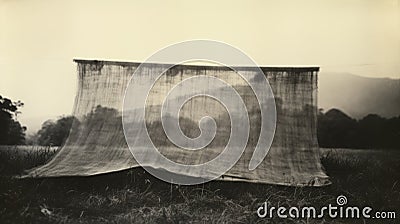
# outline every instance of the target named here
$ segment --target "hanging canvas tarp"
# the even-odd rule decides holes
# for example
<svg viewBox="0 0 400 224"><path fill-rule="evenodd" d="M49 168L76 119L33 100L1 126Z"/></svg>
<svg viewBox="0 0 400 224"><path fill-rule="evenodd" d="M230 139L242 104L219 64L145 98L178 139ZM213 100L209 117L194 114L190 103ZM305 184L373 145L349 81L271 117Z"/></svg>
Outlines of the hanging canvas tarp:
<svg viewBox="0 0 400 224"><path fill-rule="evenodd" d="M317 79L318 67L261 67L262 71L269 82L273 92L276 109L276 129L272 144L267 156L255 170L249 170L249 163L260 134L260 109L253 92L246 82L231 69L226 67L214 66L178 65L169 69L154 85L147 99L146 112L146 123L149 136L154 144L165 157L182 164L199 164L213 159L223 150L229 139L231 127L230 118L224 106L213 98L202 96L192 98L185 103L180 113L179 123L183 133L193 139L201 134L198 125L198 120L207 115L215 119L217 126L215 138L205 149L193 151L179 149L170 142L164 131L160 121L161 105L168 92L182 80L200 75L209 75L230 83L242 98L249 114L250 132L247 147L238 162L219 179L225 180L300 186L322 186L330 183L321 166L316 132L317 116ZM86 60L76 60L78 73L78 87L73 114L80 121L74 123L66 143L52 160L46 164L30 171L28 177L88 176L124 170L139 166L129 150L123 131L122 114L124 96L128 83L140 63ZM195 174L183 169L177 174L198 177L208 174L206 170ZM147 72L159 69L164 65L155 63L145 64ZM146 72L134 77L140 82L146 82ZM147 165L157 169L157 162L149 158ZM251 72L251 68L237 68L244 72ZM133 117L131 126L135 128L135 122ZM211 92L222 90L212 88ZM256 80L260 74L254 74Z"/></svg>

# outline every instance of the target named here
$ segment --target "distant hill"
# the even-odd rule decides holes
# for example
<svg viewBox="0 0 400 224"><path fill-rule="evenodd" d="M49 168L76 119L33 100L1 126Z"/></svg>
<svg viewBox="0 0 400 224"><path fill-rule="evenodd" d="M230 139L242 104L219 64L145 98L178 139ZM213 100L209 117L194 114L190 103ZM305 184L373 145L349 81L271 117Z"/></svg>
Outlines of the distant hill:
<svg viewBox="0 0 400 224"><path fill-rule="evenodd" d="M363 77L347 73L330 73L322 72L319 74L318 89L318 107L327 111L332 108L337 108L348 114L352 117L359 119L369 114L377 114L384 117L392 117L400 115L400 79L378 78L371 78Z"/></svg>

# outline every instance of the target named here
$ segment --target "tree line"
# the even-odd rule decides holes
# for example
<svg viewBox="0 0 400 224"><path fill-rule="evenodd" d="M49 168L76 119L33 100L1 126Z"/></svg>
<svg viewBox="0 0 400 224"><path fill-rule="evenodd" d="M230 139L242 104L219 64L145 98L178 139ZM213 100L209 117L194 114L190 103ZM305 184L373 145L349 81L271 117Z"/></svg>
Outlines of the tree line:
<svg viewBox="0 0 400 224"><path fill-rule="evenodd" d="M320 147L333 148L356 148L363 149L361 148L372 149L400 149L400 116L389 118L384 118L374 114L370 114L358 120L352 118L343 112L337 109L331 109L325 113L320 109L318 117L318 125L317 130L318 136L318 140Z"/></svg>
<svg viewBox="0 0 400 224"><path fill-rule="evenodd" d="M370 114L359 120L352 118L343 112L337 109L332 109L326 112L320 109L318 115L318 119L317 134L320 147L333 148L347 148L400 149L400 116L391 118L385 118L375 114ZM49 120L43 123L41 129L32 136L26 138L25 134L26 128L18 122L17 116L20 112L19 110L24 104L20 101L14 101L0 96L0 145L14 145L27 144L59 146L64 144L68 137L73 124L79 127L79 120L72 116L63 116L56 120Z"/></svg>

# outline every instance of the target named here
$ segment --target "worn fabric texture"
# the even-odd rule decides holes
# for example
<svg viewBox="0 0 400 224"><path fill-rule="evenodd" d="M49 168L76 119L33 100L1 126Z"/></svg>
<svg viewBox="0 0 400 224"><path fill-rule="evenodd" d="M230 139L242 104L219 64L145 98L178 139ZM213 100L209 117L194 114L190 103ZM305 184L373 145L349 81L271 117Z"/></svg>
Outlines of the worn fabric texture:
<svg viewBox="0 0 400 224"><path fill-rule="evenodd" d="M187 78L198 75L209 75L217 77L231 84L243 99L249 113L250 133L247 147L239 161L220 179L230 181L239 181L296 186L324 186L330 182L321 165L316 131L317 117L317 75L319 68L315 67L261 67L263 72L270 84L273 91L277 114L276 129L271 149L261 164L255 170L249 171L248 165L259 137L261 116L257 100L251 88L235 71L227 67L187 65L178 65L169 69L154 85L147 99L146 112L146 123L150 137L155 145L163 155L174 161L185 164L199 164L215 158L224 148L229 138L230 130L230 122L228 113L224 107L213 98L202 96L193 98L184 105L179 118L182 131L189 137L193 138L199 135L198 121L203 116L207 115L214 118L218 128L215 138L205 149L193 151L179 149L172 144L164 133L160 120L160 106L168 91L178 83ZM125 91L128 84L139 63L89 60L74 60L77 64L78 88L73 113L80 121L73 124L67 141L54 158L43 166L30 170L27 177L89 176L124 170L139 166L129 150L124 136L121 116ZM194 174L183 170L177 174L198 177L207 176L207 170ZM148 72L159 69L163 64L145 64ZM158 169L157 162L149 158L148 166ZM146 73L133 77L146 82ZM244 72L252 72L252 68L238 67L237 69ZM256 80L260 74L254 74Z"/></svg>

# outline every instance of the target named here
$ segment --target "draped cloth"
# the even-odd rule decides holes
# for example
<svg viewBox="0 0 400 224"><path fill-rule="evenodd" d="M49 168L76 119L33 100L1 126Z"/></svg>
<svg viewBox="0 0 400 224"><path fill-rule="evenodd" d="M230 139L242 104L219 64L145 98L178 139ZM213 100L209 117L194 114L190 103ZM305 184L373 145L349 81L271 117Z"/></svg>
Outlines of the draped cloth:
<svg viewBox="0 0 400 224"><path fill-rule="evenodd" d="M267 156L255 170L249 170L248 166L260 133L260 113L254 93L244 80L234 71L228 67L189 65L178 65L171 68L155 83L151 92L148 96L148 105L146 105L146 120L150 138L163 155L174 161L185 164L193 164L208 161L216 157L223 149L229 137L229 116L223 106L210 97L196 97L187 102L182 109L180 123L183 132L190 137L199 136L198 119L207 114L216 119L218 129L214 140L204 149L191 152L175 148L164 134L160 121L160 105L167 92L179 82L189 77L206 74L220 78L231 84L241 96L249 112L250 133L247 147L238 162L219 179L227 181L240 181L295 186L322 186L331 184L321 165L317 137L317 81L318 67L261 67L273 91L277 115L276 129L272 145ZM77 120L72 126L68 139L53 159L44 165L30 170L26 176L33 177L91 176L139 167L128 147L124 135L121 117L125 90L133 74L140 63L90 60L74 60L77 64L78 88L73 113ZM148 71L159 69L160 63L146 64ZM195 176L200 175L182 170L179 175ZM145 82L145 73L134 77ZM242 67L238 70L245 72L251 68ZM160 169L154 162L153 168ZM169 167L161 167L167 171Z"/></svg>

